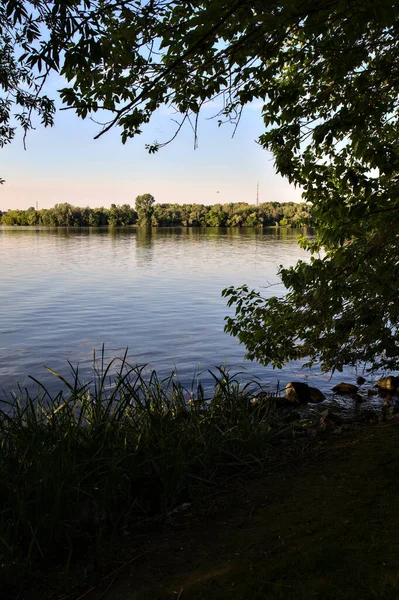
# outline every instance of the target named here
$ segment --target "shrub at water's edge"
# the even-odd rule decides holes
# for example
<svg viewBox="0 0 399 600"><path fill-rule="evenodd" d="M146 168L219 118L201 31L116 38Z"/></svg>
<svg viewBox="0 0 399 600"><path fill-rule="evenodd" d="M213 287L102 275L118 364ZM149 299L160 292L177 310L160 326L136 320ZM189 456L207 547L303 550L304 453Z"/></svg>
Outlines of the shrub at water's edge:
<svg viewBox="0 0 399 600"><path fill-rule="evenodd" d="M200 487L216 484L227 472L266 460L268 446L277 429L272 427L275 404L271 395L262 394L263 401L255 404L250 401L261 389L257 381L242 385L237 376L219 367L214 374L215 386L208 399L200 385L190 395L181 385L174 374L161 381L155 372L145 377L144 367L130 367L123 357L115 374L116 360L105 366L103 358L94 365L94 378L90 384L81 384L77 368L69 382L60 376L64 390L53 396L40 384L35 399L22 391L4 404L0 414L0 541L1 587L18 584L24 586L32 573L62 568L67 571L78 559L83 571L129 529L131 533L135 525L169 511L178 504L193 500Z"/></svg>

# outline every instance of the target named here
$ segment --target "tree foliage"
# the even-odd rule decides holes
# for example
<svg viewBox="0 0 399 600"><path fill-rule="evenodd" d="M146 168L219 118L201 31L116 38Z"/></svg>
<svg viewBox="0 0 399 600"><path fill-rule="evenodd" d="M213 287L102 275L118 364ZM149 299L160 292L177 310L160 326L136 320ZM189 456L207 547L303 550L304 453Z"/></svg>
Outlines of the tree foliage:
<svg viewBox="0 0 399 600"><path fill-rule="evenodd" d="M43 65L45 71L41 74L32 69L32 61L27 58L32 49L31 43L41 38L40 26L46 10L46 3L42 2L25 3L16 0L8 2L3 0L0 7L0 147L10 143L14 137L17 127L21 127L25 135L32 127L32 113L38 114L44 126L53 125L54 103L43 91L46 78L49 72L50 66ZM37 17L29 13L29 8L37 10Z"/></svg>
<svg viewBox="0 0 399 600"><path fill-rule="evenodd" d="M33 206L26 210L10 210L0 213L0 223L7 226L30 226L95 227L107 226L116 227L133 225L158 227L167 226L202 227L262 227L266 226L297 227L303 227L311 224L306 205L289 202L285 203L271 202L255 206L244 202L236 203L210 205L194 204L170 204L164 203L154 204L151 200L152 196L146 194L135 199L137 211L128 204L120 205L111 204L109 209L104 207L96 208L74 206L68 203L58 203L53 208L36 210Z"/></svg>
<svg viewBox="0 0 399 600"><path fill-rule="evenodd" d="M151 226L151 220L154 210L153 206L155 202L155 198L151 194L147 193L142 195L137 196L135 202L135 208L137 213L138 219L138 224L141 226Z"/></svg>
<svg viewBox="0 0 399 600"><path fill-rule="evenodd" d="M273 154L277 171L303 189L304 199L312 205L312 216L317 232L316 240L302 240L312 258L280 273L287 290L286 297L265 299L245 288L224 292L238 309L235 318L228 319L226 328L246 345L249 357L278 366L291 359L309 357L309 363L319 362L325 370L366 361L373 367L399 368L397 282L399 273L398 248L398 176L399 4L390 0L211 0L124 2L63 1L51 2L4 0L1 11L5 24L1 29L4 63L1 74L12 95L0 106L7 118L12 101L24 107L25 86L33 86L29 109L51 117L48 103L40 104L34 70L58 69L70 84L60 92L64 103L82 117L95 113L109 114L98 136L119 125L123 141L137 134L159 106L169 104L194 125L202 106L218 97L222 104L218 120L238 123L244 105L261 99L265 130L258 141ZM12 43L7 36L18 36L15 48L23 48L22 63L9 54ZM0 132L4 143L12 136L6 128ZM164 142L149 143L149 151L156 151Z"/></svg>

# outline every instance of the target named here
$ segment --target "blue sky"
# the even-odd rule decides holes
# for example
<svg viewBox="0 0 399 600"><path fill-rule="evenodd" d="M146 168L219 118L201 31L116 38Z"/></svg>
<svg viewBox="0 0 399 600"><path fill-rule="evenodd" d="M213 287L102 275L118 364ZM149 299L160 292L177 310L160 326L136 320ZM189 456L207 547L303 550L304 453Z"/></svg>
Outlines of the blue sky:
<svg viewBox="0 0 399 600"><path fill-rule="evenodd" d="M215 112L211 106L204 109L199 121L198 148L194 151L194 136L190 127L186 126L174 141L154 155L149 155L144 144L168 139L174 128L173 115L165 108L158 111L140 136L122 145L119 130L112 131L97 140L92 139L100 127L88 119L82 121L71 111L57 111L55 127L45 129L38 123L35 130L28 134L26 152L20 135L1 151L0 174L7 182L0 188L0 209L27 208L38 204L41 209L62 202L83 206L108 206L112 203L120 204L127 203L134 205L135 196L148 192L154 195L157 202L198 203L208 204L244 201L255 204L257 182L259 182L259 201L301 201L300 192L274 172L272 157L255 142L263 130L260 105L255 103L245 109L234 138L232 138L233 128L229 123L218 128L217 119L210 119Z"/></svg>

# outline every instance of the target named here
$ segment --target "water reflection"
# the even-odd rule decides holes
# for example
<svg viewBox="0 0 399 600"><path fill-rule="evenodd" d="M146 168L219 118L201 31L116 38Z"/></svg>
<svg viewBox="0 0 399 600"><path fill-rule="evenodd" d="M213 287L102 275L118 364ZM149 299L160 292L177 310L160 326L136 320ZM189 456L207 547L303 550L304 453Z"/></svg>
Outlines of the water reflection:
<svg viewBox="0 0 399 600"><path fill-rule="evenodd" d="M149 227L138 228L135 234L136 246L136 258L138 266L144 267L150 264L153 258L154 247L153 232L153 228Z"/></svg>

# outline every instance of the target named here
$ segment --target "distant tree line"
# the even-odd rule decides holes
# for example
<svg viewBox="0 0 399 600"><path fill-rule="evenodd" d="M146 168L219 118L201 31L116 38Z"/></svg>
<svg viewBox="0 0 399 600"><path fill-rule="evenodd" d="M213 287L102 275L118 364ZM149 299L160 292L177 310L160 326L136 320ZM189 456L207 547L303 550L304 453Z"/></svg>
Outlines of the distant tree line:
<svg viewBox="0 0 399 600"><path fill-rule="evenodd" d="M167 226L232 227L262 227L266 226L301 227L310 224L310 211L308 205L289 202L285 203L271 202L262 203L257 206L244 202L212 205L192 204L155 204L154 198L149 194L145 194L136 198L135 209L127 204L119 205L111 204L110 208L94 208L74 206L68 203L56 204L53 208L37 210L33 207L23 210L9 210L0 214L0 224L11 226L33 226L37 225L48 226L96 227L107 226L115 227L131 225L161 227Z"/></svg>

